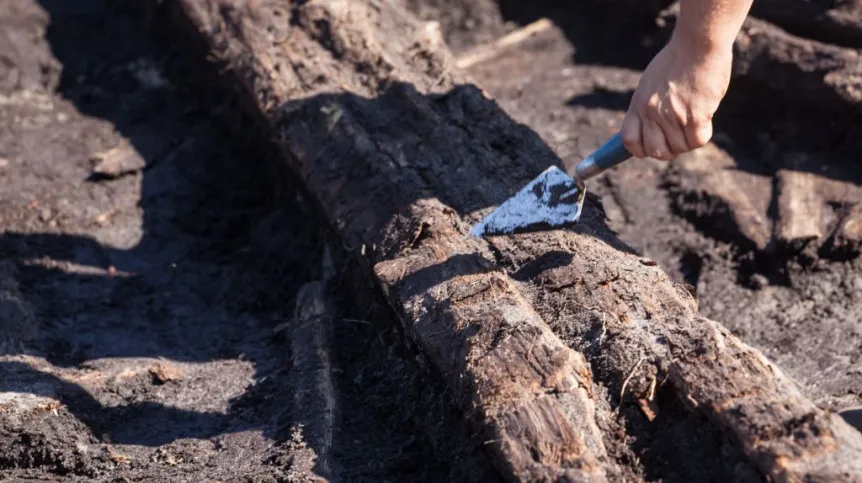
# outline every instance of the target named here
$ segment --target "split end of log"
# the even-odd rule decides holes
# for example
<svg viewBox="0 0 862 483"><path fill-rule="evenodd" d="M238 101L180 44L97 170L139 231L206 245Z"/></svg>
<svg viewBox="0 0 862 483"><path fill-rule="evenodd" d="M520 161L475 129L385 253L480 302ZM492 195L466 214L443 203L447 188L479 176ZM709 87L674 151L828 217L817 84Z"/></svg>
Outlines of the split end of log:
<svg viewBox="0 0 862 483"><path fill-rule="evenodd" d="M817 181L814 175L802 172L786 170L782 170L777 173L778 217L775 230L775 238L780 247L796 253L804 253L812 250L816 250L823 235L822 228L822 215L823 201L817 191Z"/></svg>
<svg viewBox="0 0 862 483"><path fill-rule="evenodd" d="M827 243L826 249L830 256L845 259L851 259L862 255L862 205L855 205L841 218L831 238Z"/></svg>

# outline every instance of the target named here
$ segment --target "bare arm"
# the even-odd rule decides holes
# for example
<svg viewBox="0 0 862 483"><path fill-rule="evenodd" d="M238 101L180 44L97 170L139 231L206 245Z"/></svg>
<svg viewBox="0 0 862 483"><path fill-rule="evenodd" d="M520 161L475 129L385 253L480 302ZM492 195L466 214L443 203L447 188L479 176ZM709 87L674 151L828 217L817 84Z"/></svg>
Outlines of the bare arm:
<svg viewBox="0 0 862 483"><path fill-rule="evenodd" d="M638 157L648 156L668 160L678 154L699 148L712 138L712 118L727 90L730 79L733 43L752 4L752 0L681 0L679 17L671 39L647 67L634 94L621 131L624 142L631 153Z"/></svg>

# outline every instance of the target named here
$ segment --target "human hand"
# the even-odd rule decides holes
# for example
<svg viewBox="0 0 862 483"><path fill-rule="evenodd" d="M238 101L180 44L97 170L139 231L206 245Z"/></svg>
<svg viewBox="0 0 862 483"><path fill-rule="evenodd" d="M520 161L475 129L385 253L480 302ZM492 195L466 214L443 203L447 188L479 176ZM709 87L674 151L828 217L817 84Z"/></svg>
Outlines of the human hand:
<svg viewBox="0 0 862 483"><path fill-rule="evenodd" d="M675 36L655 57L647 67L635 91L621 128L621 136L627 149L636 157L651 157L669 161L676 155L701 147L711 139L713 131L712 118L727 90L729 84L732 64L732 45L711 46L707 47L680 34Z"/></svg>

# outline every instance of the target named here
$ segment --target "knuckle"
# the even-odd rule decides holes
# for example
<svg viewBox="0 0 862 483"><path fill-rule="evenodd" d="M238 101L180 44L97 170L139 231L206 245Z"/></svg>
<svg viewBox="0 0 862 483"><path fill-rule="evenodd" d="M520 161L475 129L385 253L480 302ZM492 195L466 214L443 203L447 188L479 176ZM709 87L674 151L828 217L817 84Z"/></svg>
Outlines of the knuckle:
<svg viewBox="0 0 862 483"><path fill-rule="evenodd" d="M666 154L665 150L659 147L655 146L651 146L648 150L648 152L649 156L658 159L662 159Z"/></svg>
<svg viewBox="0 0 862 483"><path fill-rule="evenodd" d="M685 126L689 123L689 117L687 109L675 104L670 106L669 111L669 115L676 119L680 125Z"/></svg>
<svg viewBox="0 0 862 483"><path fill-rule="evenodd" d="M711 135L704 133L695 136L694 140L694 144L693 148L698 148L702 147L708 143L711 139Z"/></svg>
<svg viewBox="0 0 862 483"><path fill-rule="evenodd" d="M682 154L688 151L688 146L683 145L679 144L675 144L671 146L671 154L673 155L677 155Z"/></svg>
<svg viewBox="0 0 862 483"><path fill-rule="evenodd" d="M642 119L647 119L651 117L651 109L648 104L640 104L637 109L637 112L638 116Z"/></svg>
<svg viewBox="0 0 862 483"><path fill-rule="evenodd" d="M709 142L712 136L712 129L709 128L709 125L704 125L706 126L696 129L692 129L689 134L692 146L689 146L693 149L699 148L703 146Z"/></svg>
<svg viewBox="0 0 862 483"><path fill-rule="evenodd" d="M694 116L688 124L695 129L703 129L708 126L712 122L704 116Z"/></svg>
<svg viewBox="0 0 862 483"><path fill-rule="evenodd" d="M638 143L640 140L640 136L637 130L624 126L620 132L620 136L624 143L629 144Z"/></svg>

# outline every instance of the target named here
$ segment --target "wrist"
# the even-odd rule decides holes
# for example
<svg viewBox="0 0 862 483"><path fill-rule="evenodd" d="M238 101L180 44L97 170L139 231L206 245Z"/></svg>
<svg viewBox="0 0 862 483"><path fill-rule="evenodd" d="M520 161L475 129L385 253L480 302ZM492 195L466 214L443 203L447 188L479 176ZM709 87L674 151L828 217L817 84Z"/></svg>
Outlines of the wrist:
<svg viewBox="0 0 862 483"><path fill-rule="evenodd" d="M712 32L706 29L690 28L683 23L678 22L674 29L669 42L675 49L680 50L698 57L706 58L711 57L726 57L732 55L732 51L735 38L735 33Z"/></svg>

